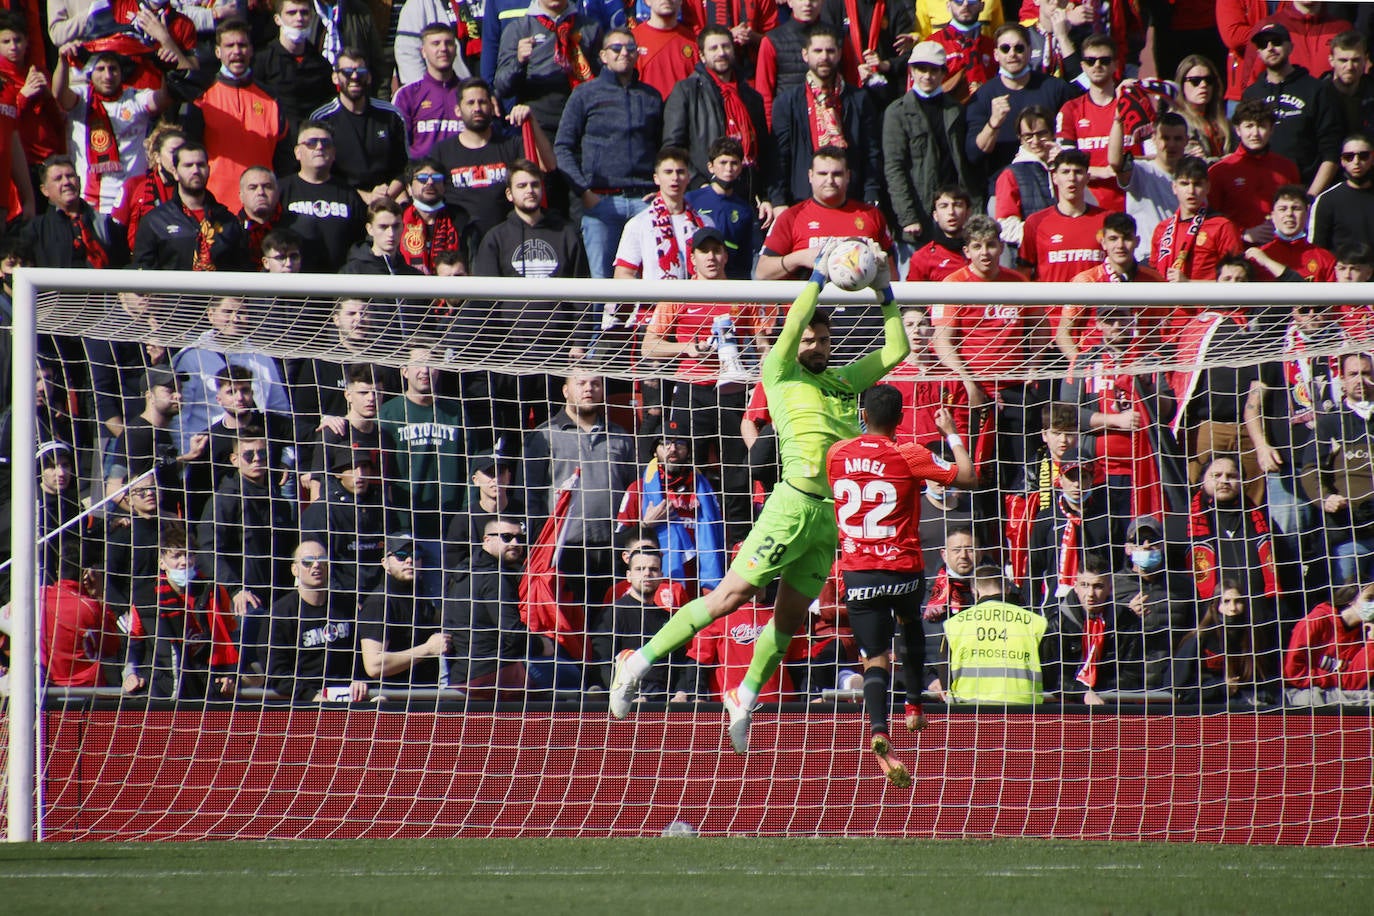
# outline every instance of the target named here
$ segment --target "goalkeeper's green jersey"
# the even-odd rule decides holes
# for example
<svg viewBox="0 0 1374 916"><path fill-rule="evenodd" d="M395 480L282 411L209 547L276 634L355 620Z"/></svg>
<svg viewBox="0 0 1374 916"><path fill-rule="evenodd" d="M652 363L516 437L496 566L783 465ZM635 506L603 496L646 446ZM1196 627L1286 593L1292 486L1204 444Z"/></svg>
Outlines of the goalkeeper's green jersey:
<svg viewBox="0 0 1374 916"><path fill-rule="evenodd" d="M830 496L832 492L826 471L828 449L838 441L859 435L858 395L897 366L909 352L909 343L902 326L899 308L891 303L884 304L884 347L842 367L831 367L818 374L806 369L797 360L798 345L814 314L821 288L817 283L810 283L789 308L781 333L762 364L762 378L771 419L777 431L782 479L813 495Z"/></svg>

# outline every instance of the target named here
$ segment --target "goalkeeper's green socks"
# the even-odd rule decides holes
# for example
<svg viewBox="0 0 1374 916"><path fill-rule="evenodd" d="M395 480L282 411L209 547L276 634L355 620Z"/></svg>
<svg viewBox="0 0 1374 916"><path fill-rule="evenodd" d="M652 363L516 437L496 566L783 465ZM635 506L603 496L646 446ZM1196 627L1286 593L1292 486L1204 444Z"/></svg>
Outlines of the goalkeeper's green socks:
<svg viewBox="0 0 1374 916"><path fill-rule="evenodd" d="M780 633L776 628L774 621L770 620L764 627L757 638L749 667L741 684L735 691L740 704L747 708L752 707L761 692L763 685L767 683L782 662L792 638L791 634Z"/></svg>
<svg viewBox="0 0 1374 916"><path fill-rule="evenodd" d="M652 665L689 642L695 634L711 623L712 619L703 598L698 598L687 603L628 661L628 670L633 676L642 677Z"/></svg>

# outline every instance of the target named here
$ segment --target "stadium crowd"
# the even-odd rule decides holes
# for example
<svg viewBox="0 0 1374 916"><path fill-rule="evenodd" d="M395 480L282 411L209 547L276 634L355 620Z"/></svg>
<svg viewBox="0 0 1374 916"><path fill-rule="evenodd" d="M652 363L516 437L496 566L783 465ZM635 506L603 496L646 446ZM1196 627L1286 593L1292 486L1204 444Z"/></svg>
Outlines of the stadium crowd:
<svg viewBox="0 0 1374 916"><path fill-rule="evenodd" d="M828 239L864 236L888 251L906 280L1196 283L1369 281L1374 271L1374 76L1367 73L1374 11L1360 4L1210 0L1138 3L1061 0L650 0L642 2L363 0L48 0L9 0L0 21L0 196L7 219L0 252L5 294L17 267L718 280L806 278ZM155 697L232 699L248 686L300 701L365 697L379 688L446 687L484 698L608 688L610 660L720 578L776 475L776 441L755 367L776 333L777 309L751 305L608 307L339 299L306 357L276 359L253 345L268 305L229 294L209 300L192 346L158 344L167 302L127 293L109 306L119 325L142 342L45 338L39 373L40 534L58 531L40 549L45 677L56 686L111 686ZM1099 307L951 306L904 310L912 354L888 379L906 397L899 437L954 461L934 414L949 407L973 455L978 485L964 490L929 483L920 504L928 639L990 595L1044 617L1044 689L1072 703L1155 697L1252 707L1368 702L1374 569L1374 306L1126 310L1104 292ZM644 689L651 698L714 698L736 680L770 608L766 594L705 630ZM807 698L854 685L861 663L833 584L764 699ZM442 326L497 351L531 339L578 361L568 377L443 370L427 330ZM881 335L881 318L851 306L828 315L837 353ZM937 648L919 673L928 692L951 699L950 673ZM1133 374L1145 356L1198 370ZM383 342L404 356L400 368L373 359Z"/></svg>

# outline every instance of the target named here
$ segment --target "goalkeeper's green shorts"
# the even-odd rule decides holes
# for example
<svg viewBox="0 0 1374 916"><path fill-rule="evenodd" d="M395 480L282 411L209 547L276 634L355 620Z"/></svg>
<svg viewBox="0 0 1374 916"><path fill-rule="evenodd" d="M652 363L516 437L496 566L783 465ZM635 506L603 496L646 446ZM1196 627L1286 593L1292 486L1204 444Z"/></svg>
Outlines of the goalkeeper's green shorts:
<svg viewBox="0 0 1374 916"><path fill-rule="evenodd" d="M819 597L835 560L838 539L833 500L805 493L783 481L774 488L752 530L743 543L731 569L752 585L763 587L780 576L786 584L810 598Z"/></svg>

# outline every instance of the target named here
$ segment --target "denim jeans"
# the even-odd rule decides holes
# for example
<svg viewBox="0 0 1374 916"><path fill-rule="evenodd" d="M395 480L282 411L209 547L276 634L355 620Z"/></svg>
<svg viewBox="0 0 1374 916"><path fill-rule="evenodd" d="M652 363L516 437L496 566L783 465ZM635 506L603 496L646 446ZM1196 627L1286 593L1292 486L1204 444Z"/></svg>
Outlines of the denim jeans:
<svg viewBox="0 0 1374 916"><path fill-rule="evenodd" d="M648 204L637 196L632 197L609 195L601 198L592 209L584 211L581 223L582 233L592 278L610 278L613 274L614 257L625 225L631 217L648 208Z"/></svg>

